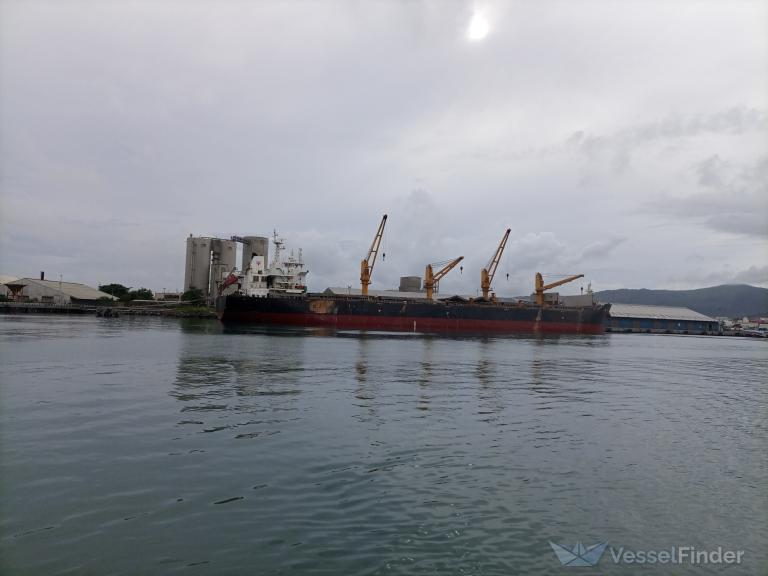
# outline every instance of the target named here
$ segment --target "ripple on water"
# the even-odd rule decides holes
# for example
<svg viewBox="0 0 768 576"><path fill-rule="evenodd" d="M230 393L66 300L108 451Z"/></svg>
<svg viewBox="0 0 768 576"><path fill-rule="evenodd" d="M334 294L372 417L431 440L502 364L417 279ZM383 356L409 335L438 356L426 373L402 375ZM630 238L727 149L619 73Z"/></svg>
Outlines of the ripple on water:
<svg viewBox="0 0 768 576"><path fill-rule="evenodd" d="M559 569L547 541L606 540L632 548L663 547L683 542L703 547L730 546L748 551L753 573L768 562L762 543L768 540L768 513L763 498L768 430L765 346L730 340L611 336L591 338L452 338L301 331L230 331L199 324L111 323L106 335L94 318L68 327L56 320L9 324L0 319L4 361L0 367L4 511L0 519L0 566L5 572L60 573L244 573L257 567L260 573L411 573L544 574Z"/></svg>

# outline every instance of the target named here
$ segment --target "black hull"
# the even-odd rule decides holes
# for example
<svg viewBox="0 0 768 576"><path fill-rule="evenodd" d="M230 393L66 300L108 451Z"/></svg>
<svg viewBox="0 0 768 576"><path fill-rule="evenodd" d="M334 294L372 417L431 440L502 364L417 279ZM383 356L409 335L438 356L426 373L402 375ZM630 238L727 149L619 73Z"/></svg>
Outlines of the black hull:
<svg viewBox="0 0 768 576"><path fill-rule="evenodd" d="M477 301L433 301L351 296L333 296L318 294L310 294L302 296L273 296L262 298L236 295L219 297L216 302L217 315L222 322L273 325L314 326L335 328L421 332L471 332L475 333L494 332L576 333L596 334L604 331L603 323L609 308L608 304L583 307L539 306L526 303L520 304Z"/></svg>

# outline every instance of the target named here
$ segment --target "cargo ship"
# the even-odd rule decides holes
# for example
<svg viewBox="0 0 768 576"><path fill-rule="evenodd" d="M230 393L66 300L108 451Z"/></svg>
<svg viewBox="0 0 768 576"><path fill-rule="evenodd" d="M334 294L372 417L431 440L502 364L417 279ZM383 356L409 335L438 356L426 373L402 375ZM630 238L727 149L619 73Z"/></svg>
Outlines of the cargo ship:
<svg viewBox="0 0 768 576"><path fill-rule="evenodd" d="M320 327L363 330L438 333L514 333L595 334L603 332L604 320L611 305L594 302L591 290L579 297L572 297L577 304L569 304L567 299L545 291L584 276L579 274L545 285L541 274L536 274L536 290L531 299L506 300L498 298L489 290L510 232L508 228L489 264L481 272L482 297L473 298L458 296L435 298L439 280L462 261L462 257L452 260L435 273L433 263L426 266L423 291L368 291L386 220L385 214L366 258L361 261L361 289L328 289L322 293L308 293L306 285L306 270L301 253L284 256L284 242L275 232L273 239L275 249L271 264L267 262L268 254L254 255L248 268L240 274L235 271L220 285L220 294L215 300L217 317L225 324L251 324Z"/></svg>
<svg viewBox="0 0 768 576"><path fill-rule="evenodd" d="M328 294L250 296L233 294L219 297L217 301L217 315L223 323L245 323L271 325L309 326L348 329L418 332L512 333L519 332L544 333L572 333L595 334L603 332L603 322L609 305L540 307L522 302L514 303L472 300L456 297L430 302L393 297L371 296L366 297Z"/></svg>

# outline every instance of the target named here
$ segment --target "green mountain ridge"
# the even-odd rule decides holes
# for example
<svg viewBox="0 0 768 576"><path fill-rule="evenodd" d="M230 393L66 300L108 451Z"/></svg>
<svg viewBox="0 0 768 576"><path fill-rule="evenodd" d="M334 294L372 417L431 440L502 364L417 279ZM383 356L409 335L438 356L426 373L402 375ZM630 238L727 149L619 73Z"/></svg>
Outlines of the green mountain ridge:
<svg viewBox="0 0 768 576"><path fill-rule="evenodd" d="M629 304L660 305L686 307L711 317L726 317L733 318L761 316L768 316L768 289L744 284L724 285L688 290L623 289L595 292L601 302Z"/></svg>

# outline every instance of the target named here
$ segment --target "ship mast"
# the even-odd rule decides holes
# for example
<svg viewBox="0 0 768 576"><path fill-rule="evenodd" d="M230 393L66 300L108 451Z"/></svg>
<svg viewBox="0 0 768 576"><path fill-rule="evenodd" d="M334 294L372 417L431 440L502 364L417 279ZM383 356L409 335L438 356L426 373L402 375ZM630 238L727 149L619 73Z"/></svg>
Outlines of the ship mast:
<svg viewBox="0 0 768 576"><path fill-rule="evenodd" d="M284 240L278 237L277 231L273 228L273 242L275 246L274 251L274 257L273 261L275 267L279 266L280 262L280 254L283 248L284 244Z"/></svg>

